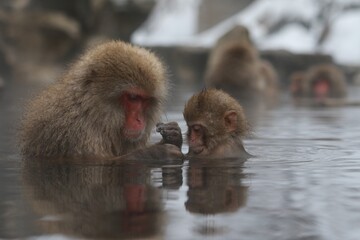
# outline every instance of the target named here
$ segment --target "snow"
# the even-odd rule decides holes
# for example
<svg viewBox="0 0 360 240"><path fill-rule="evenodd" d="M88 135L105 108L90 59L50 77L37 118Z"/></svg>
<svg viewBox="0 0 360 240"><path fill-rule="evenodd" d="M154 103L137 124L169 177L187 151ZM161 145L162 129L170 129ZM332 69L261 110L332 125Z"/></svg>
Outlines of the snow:
<svg viewBox="0 0 360 240"><path fill-rule="evenodd" d="M132 41L141 45L171 45L184 42L195 34L197 27L197 11L199 6L200 0L158 0L156 5L148 21L133 34Z"/></svg>
<svg viewBox="0 0 360 240"><path fill-rule="evenodd" d="M291 1L285 0L261 0L254 3L246 9L238 14L238 24L243 24L251 29L256 29L253 32L253 37L258 38L263 37L266 32L266 27L284 18L299 19L308 20L313 19L317 12L314 5L314 1L310 0Z"/></svg>
<svg viewBox="0 0 360 240"><path fill-rule="evenodd" d="M347 64L360 63L360 11L352 11L352 12L340 17L334 22L333 26L332 33L327 40L324 45L324 52L332 54L337 61Z"/></svg>
<svg viewBox="0 0 360 240"><path fill-rule="evenodd" d="M315 44L314 43L315 39L311 35L305 28L297 24L292 24L287 26L282 29L275 35L270 36L266 40L258 44L261 49L283 49L291 51L297 53L309 53L314 52L314 48Z"/></svg>
<svg viewBox="0 0 360 240"><path fill-rule="evenodd" d="M132 41L137 44L146 46L163 45L177 45L211 47L216 43L217 39L236 25L243 25L251 30L251 37L260 50L288 50L297 53L304 53L321 52L331 54L338 63L360 65L360 9L348 11L341 11L350 4L359 4L360 0L337 0L329 12L331 25L330 32L324 42L318 43L319 36L324 28L324 20L318 17L324 9L323 4L331 0L320 1L316 0L258 0L243 10L203 32L197 32L197 15L201 0L158 0L155 8L148 21L133 34ZM286 24L276 31L271 31L276 24L284 20L288 20ZM307 26L299 23L307 23Z"/></svg>

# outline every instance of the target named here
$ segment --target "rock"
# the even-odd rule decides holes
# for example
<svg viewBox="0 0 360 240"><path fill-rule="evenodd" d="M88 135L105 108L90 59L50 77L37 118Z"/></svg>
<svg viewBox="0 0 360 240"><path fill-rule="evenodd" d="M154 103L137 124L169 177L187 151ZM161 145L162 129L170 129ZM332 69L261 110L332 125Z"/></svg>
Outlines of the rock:
<svg viewBox="0 0 360 240"><path fill-rule="evenodd" d="M282 50L274 50L270 51L261 51L261 57L271 62L277 71L282 85L288 86L290 82L289 78L292 73L297 71L301 71L305 70L311 66L321 63L333 63L333 59L330 55L322 54L297 54Z"/></svg>

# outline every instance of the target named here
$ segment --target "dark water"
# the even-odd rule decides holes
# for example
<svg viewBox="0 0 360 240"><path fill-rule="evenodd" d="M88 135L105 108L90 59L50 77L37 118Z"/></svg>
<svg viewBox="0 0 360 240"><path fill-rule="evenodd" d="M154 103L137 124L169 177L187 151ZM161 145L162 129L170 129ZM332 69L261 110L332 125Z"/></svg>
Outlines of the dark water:
<svg viewBox="0 0 360 240"><path fill-rule="evenodd" d="M16 128L22 111L21 103L33 91L26 86L16 86L8 85L6 90L0 93L0 239L85 239L90 238L109 239L126 239L130 238L147 239L300 239L335 239L356 240L360 238L360 107L347 107L322 109L301 107L296 107L286 98L273 110L255 113L253 136L245 140L245 148L256 157L245 160L200 161L186 162L182 165L166 165L130 163L114 167L70 165L22 165L15 141ZM194 90L184 87L179 87L169 103L163 121L179 121L184 133L186 129L182 116L182 109L185 101ZM360 89L353 87L351 96L356 97ZM188 151L185 144L183 151Z"/></svg>

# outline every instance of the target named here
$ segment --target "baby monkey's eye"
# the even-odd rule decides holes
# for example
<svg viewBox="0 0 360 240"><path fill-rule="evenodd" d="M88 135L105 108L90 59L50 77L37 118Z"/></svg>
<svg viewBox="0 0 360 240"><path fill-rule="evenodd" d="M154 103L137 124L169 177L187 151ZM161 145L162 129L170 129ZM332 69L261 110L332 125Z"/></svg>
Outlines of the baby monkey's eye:
<svg viewBox="0 0 360 240"><path fill-rule="evenodd" d="M198 125L194 125L191 127L192 131L196 132L200 132L202 130L202 126Z"/></svg>
<svg viewBox="0 0 360 240"><path fill-rule="evenodd" d="M193 127L194 132L195 131L198 131L202 128L200 126L196 125L194 126Z"/></svg>

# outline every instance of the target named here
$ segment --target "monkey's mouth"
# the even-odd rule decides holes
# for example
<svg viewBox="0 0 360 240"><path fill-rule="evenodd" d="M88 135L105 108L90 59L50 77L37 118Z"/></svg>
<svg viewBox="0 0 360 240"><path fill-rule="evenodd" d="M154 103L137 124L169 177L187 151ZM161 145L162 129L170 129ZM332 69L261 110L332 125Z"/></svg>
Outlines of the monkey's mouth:
<svg viewBox="0 0 360 240"><path fill-rule="evenodd" d="M198 155L202 153L204 150L206 148L202 145L197 146L189 147L189 153L196 155Z"/></svg>
<svg viewBox="0 0 360 240"><path fill-rule="evenodd" d="M142 138L144 131L129 130L125 130L127 131L124 131L124 135L128 140L132 141L136 141Z"/></svg>

